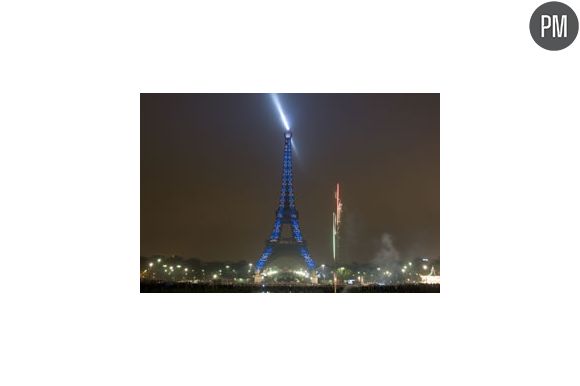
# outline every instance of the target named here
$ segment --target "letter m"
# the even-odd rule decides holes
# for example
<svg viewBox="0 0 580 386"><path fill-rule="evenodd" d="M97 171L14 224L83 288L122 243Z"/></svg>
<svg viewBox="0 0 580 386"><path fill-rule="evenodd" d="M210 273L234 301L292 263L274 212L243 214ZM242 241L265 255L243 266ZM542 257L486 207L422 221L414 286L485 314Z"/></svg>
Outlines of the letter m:
<svg viewBox="0 0 580 386"><path fill-rule="evenodd" d="M553 33L552 34L555 39L556 35L559 39L563 36L565 39L567 36L567 15L562 15L560 21L558 19L558 15L552 15L553 21L553 30L552 28Z"/></svg>

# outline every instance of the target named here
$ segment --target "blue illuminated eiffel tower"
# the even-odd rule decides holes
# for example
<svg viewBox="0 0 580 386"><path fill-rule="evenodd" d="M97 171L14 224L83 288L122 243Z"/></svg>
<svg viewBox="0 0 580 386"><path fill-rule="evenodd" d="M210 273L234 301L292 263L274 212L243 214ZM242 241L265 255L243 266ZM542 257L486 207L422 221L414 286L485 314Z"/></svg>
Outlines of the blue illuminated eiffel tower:
<svg viewBox="0 0 580 386"><path fill-rule="evenodd" d="M272 232L266 243L265 249L256 264L256 270L261 271L271 255L286 254L292 253L300 256L304 259L309 270L315 269L315 263L311 257L301 232L298 217L298 212L295 206L295 201L292 180L293 182L292 165L292 147L291 142L292 134L289 130L285 132L284 158L282 184L280 194L279 205L276 211L274 224ZM282 225L288 224L291 226L292 234L290 238L281 238Z"/></svg>

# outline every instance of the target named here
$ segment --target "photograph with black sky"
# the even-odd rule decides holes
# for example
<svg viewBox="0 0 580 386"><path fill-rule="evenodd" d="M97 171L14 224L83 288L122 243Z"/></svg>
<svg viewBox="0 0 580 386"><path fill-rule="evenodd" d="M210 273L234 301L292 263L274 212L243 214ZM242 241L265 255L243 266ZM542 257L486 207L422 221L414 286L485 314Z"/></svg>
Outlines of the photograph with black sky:
<svg viewBox="0 0 580 386"><path fill-rule="evenodd" d="M403 292L440 293L440 95L431 94L140 94L140 292L192 292L263 293L296 292L323 293L376 293Z"/></svg>

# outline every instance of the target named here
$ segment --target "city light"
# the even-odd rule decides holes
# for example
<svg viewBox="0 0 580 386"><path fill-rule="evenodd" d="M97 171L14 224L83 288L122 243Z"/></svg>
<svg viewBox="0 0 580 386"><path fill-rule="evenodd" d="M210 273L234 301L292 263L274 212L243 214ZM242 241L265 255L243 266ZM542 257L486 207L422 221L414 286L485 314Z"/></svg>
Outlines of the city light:
<svg viewBox="0 0 580 386"><path fill-rule="evenodd" d="M440 276L436 273L437 265L421 263L420 257L416 262L421 275L416 275L411 262L403 261L399 267L401 273L397 275L390 266L377 267L376 265L369 264L363 267L352 267L347 265L338 267L328 267L329 271L326 271L327 265L323 264L313 271L303 268L278 267L274 266L266 268L259 273L260 281L265 280L273 285L301 286L305 283L332 287L334 284L365 287L380 286L388 286L402 283L425 284L439 284ZM174 261L170 258L162 258L165 263L157 264L157 258L151 261L145 261L144 265L147 269L141 270L141 280L149 279L158 281L163 280L192 285L207 283L214 286L221 284L249 285L260 283L252 270L256 265L252 263L245 263L249 268L247 274L243 268L239 273L232 265L221 263L216 268L222 267L222 269L210 270L206 277L205 269L188 267L186 262L180 261Z"/></svg>
<svg viewBox="0 0 580 386"><path fill-rule="evenodd" d="M309 276L307 271L301 270L296 270L298 271L294 271L294 275L295 274L299 276L303 276L301 277L307 278Z"/></svg>
<svg viewBox="0 0 580 386"><path fill-rule="evenodd" d="M162 261L161 258L158 258L157 261L159 263Z"/></svg>

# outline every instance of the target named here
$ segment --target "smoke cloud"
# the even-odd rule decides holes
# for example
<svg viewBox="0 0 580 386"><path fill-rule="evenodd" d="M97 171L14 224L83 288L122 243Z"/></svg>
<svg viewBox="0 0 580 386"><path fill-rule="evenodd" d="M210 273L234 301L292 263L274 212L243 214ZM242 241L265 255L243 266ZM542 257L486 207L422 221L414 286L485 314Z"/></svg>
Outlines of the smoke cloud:
<svg viewBox="0 0 580 386"><path fill-rule="evenodd" d="M400 260L400 256L399 251L395 248L392 236L387 233L383 233L381 237L380 249L375 255L373 262L380 265L385 265L391 263L397 262Z"/></svg>

